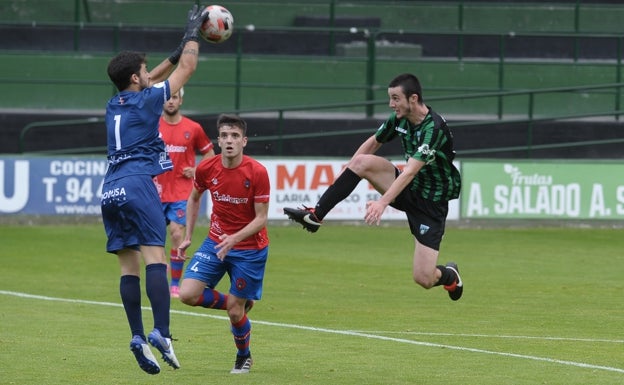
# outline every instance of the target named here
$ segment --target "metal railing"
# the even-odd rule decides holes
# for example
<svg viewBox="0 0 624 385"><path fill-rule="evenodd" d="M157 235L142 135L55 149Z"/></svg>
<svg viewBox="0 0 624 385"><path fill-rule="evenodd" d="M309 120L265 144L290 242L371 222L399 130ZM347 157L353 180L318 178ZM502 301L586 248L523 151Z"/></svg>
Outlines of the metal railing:
<svg viewBox="0 0 624 385"><path fill-rule="evenodd" d="M619 98L614 106L610 109L585 113L550 115L543 114L536 117L534 112L537 95L554 94L587 94L591 91L600 93L609 92L616 94L620 94L624 83L613 83L600 85L576 87L567 87L533 90L487 92L428 98L428 102L434 103L445 101L460 100L496 97L503 100L507 97L514 97L523 96L527 98L527 109L525 115L508 118L500 117L488 120L476 117L466 116L451 123L454 130L476 126L498 125L516 123L525 123L527 127L526 144L519 146L510 146L462 150L458 155L476 155L481 154L485 156L490 153L505 151L525 151L528 158L532 157L532 151L540 149L624 143L624 131L621 138L560 143L554 144L536 144L533 140L535 123L541 122L600 117L612 119L618 121L624 112L619 104ZM362 106L387 104L387 100L370 101L316 105L296 106L273 109L241 110L235 112L242 115L247 114L269 113L276 115L277 135L254 136L254 142L277 142L277 156L282 155L282 148L284 141L322 137L340 137L338 136L370 133L370 128L358 130L342 130L322 133L314 132L292 134L284 133L285 114L318 111L324 111ZM103 118L95 118L64 120L32 123L24 127L20 133L19 146L20 153L25 153L27 134L37 129L61 126L82 125L97 125L98 129L102 128ZM49 150L36 152L42 154L81 154L97 152L102 153L106 151L106 146L98 147Z"/></svg>
<svg viewBox="0 0 624 385"><path fill-rule="evenodd" d="M239 110L244 109L242 97L244 91L256 88L305 89L321 92L345 89L362 89L365 94L365 101L375 101L375 92L380 88L378 81L380 67L399 59L389 59L380 54L378 44L388 36L420 36L418 31L374 30L358 30L354 32L344 28L259 28L251 32L241 27L235 39L235 47L233 52L225 53L233 62L233 82L193 82L192 87L218 86L233 91L232 109ZM358 35L367 42L365 55L347 58L351 61L363 64L365 73L359 84L338 84L300 83L296 84L244 82L245 69L253 59L273 57L244 50L245 39L249 38L251 33L260 33L269 31L294 32L300 33L307 32L353 34ZM603 65L608 66L607 72L614 71L614 78L617 83L622 82L622 59L624 55L624 35L617 34L532 33L504 34L461 31L452 33L433 32L426 35L447 38L454 42L454 54L450 57L423 57L411 59L410 63L417 62L422 63L453 60L466 65L481 63L496 66L496 85L490 89L500 92L510 89L505 81L509 65L524 61L509 54L509 45L519 39L572 39L574 45L559 58L540 59L546 64L560 61L582 65ZM106 80L90 81L71 79L38 78L13 76L9 71L0 82L11 85L28 84L57 84L85 87L110 85ZM595 39L600 40L607 39L613 50L609 50L610 58L603 58L599 60L582 60L581 47L591 46ZM473 39L488 40L493 47L489 58L475 57L466 46L466 41ZM119 49L119 30L128 26L115 25L110 27L116 32L111 36L115 49ZM365 105L367 116L373 116L375 103ZM292 57L288 59L307 61L308 57ZM503 115L502 105L499 101L499 118ZM310 56L317 60L322 60L328 56ZM429 84L428 89L433 91L437 88L435 84ZM620 95L619 91L615 96L618 106ZM83 30L77 27L77 33Z"/></svg>

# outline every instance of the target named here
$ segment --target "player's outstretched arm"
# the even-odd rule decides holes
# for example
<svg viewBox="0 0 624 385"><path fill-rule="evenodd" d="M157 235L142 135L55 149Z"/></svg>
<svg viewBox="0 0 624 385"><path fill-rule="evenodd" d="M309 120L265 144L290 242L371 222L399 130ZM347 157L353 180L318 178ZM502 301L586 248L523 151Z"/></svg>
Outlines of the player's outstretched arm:
<svg viewBox="0 0 624 385"><path fill-rule="evenodd" d="M165 80L168 76L170 81L171 94L175 94L188 81L195 70L197 65L199 50L199 28L209 15L204 7L195 4L192 9L188 12L187 22L184 35L180 44L170 56L153 69L151 73L152 82L155 83ZM176 64L179 66L171 73Z"/></svg>

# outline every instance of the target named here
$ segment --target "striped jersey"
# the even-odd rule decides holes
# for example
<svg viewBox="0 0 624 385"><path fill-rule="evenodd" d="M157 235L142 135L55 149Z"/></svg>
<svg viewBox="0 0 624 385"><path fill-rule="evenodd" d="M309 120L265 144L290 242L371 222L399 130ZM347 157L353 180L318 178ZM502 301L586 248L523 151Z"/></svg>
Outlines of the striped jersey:
<svg viewBox="0 0 624 385"><path fill-rule="evenodd" d="M423 198L433 201L447 201L458 198L461 187L461 179L459 171L453 164L455 153L453 146L453 135L446 123L445 119L428 107L429 112L420 124L415 125L405 118L398 119L395 112L379 127L375 135L378 143L386 143L398 137L403 148L405 160L413 158L426 163L417 174L410 185L411 190L420 194Z"/></svg>

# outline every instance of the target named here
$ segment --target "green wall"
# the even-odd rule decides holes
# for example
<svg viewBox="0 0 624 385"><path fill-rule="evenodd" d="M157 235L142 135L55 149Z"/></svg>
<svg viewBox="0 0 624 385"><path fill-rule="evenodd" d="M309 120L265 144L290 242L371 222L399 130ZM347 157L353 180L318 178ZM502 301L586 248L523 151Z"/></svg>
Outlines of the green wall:
<svg viewBox="0 0 624 385"><path fill-rule="evenodd" d="M426 98L498 90L501 73L503 89L513 90L579 86L613 83L617 82L617 67L616 63L526 62L508 62L502 67L495 61L405 60L378 60L375 65L375 99L385 100L387 82L398 73L411 72L420 77ZM240 110L274 109L292 106L303 106L364 101L366 96L367 65L364 59L353 59L252 57L241 60ZM106 75L106 66L110 56L80 55L0 54L3 69L0 77L5 89L0 96L0 104L5 108L103 110L106 100L115 92ZM225 56L202 56L198 69L186 88L185 110L203 113L215 113L235 110L236 84L236 57ZM614 105L614 94L564 96L548 94L537 105L535 113L570 113L600 110ZM470 99L440 102L448 114L491 114L497 111L496 98L474 100ZM526 113L528 102L527 97L514 97L505 104L505 113ZM152 54L150 63L163 59L161 54ZM363 112L363 108L339 110ZM387 111L386 106L376 107L383 112Z"/></svg>
<svg viewBox="0 0 624 385"><path fill-rule="evenodd" d="M326 57L244 56L240 62L240 88L237 92L237 61L234 55L203 55L198 70L188 85L185 106L188 110L210 113L236 109L237 97L241 110L264 109L362 101L366 99L368 68L365 58ZM382 18L382 28L434 31L467 31L506 32L513 31L570 32L577 28L583 31L621 32L624 21L624 7L617 5L595 5L579 3L578 14L574 3L493 3L437 1L349 1L335 0L335 16L374 16ZM613 61L597 62L549 61L508 61L502 66L495 60L379 59L375 61L373 92L376 99L386 99L386 83L399 72L413 72L422 79L426 98L483 91L543 88L613 83L619 80L617 63ZM0 97L1 108L74 109L101 111L114 90L106 75L106 66L111 54L29 53L3 51L0 45L1 77L5 92ZM103 0L0 0L0 23L63 22L123 23L155 27L181 25L192 0L129 0L122 2ZM296 15L329 15L331 1L327 0L257 1L222 2L234 13L238 29L249 23L259 26L291 26ZM585 99L556 95L542 96L535 113L593 110L614 106L614 94L586 95ZM484 99L462 99L440 102L448 113L497 113L497 98ZM523 113L528 108L526 97L509 97L503 105L505 113ZM164 52L150 54L150 65L164 58ZM362 107L342 110L362 111ZM386 106L376 107L385 111Z"/></svg>

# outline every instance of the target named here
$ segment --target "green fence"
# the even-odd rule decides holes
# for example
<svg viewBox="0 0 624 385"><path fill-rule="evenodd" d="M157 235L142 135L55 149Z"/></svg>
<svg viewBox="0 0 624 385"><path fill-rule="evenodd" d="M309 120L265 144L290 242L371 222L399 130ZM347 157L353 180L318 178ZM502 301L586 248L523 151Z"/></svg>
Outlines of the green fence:
<svg viewBox="0 0 624 385"><path fill-rule="evenodd" d="M320 113L351 113L369 117L387 112L387 82L399 73L413 71L423 82L425 100L450 116L467 116L484 120L478 124L496 124L517 119L529 121L569 116L610 116L619 121L621 103L624 9L621 5L589 4L577 2L510 3L454 1L353 1L328 0L258 1L223 3L236 15L235 52L214 54L209 46L203 45L198 70L186 87L184 113L209 115L224 112L271 112L279 115L299 111L314 111ZM0 28L16 26L32 28L47 24L73 30L73 50L62 52L4 49L0 41L1 82L4 91L0 96L0 107L5 110L72 110L102 116L106 101L116 92L105 75L107 62L124 42L124 28L178 29L192 0L130 0L119 2L104 0L23 0L0 2ZM254 32L307 33L322 32L330 47L326 55L271 55L246 52L245 37ZM510 48L521 39L532 41L564 40L568 43L556 58L515 57ZM387 37L398 35L424 36L446 41L454 51L447 57L424 56L416 43L407 48L400 43L386 44ZM94 52L79 44L90 27L110 31L111 49L107 52ZM348 17L379 17L380 28L348 28L335 26ZM299 15L315 16L328 23L327 27L292 26ZM590 60L584 59L584 51L605 42L609 44L608 56ZM490 57L478 57L469 48L476 43L494 45L497 53ZM333 38L345 33L358 35L360 42L348 46L341 45ZM151 66L167 56L170 46L149 53ZM527 137L527 148L531 148L531 139Z"/></svg>
<svg viewBox="0 0 624 385"><path fill-rule="evenodd" d="M623 83L579 87L569 87L535 90L463 94L441 97L433 97L429 99L436 107L456 100L497 100L503 103L510 99L524 99L526 108L523 112L513 117L504 118L490 117L481 117L476 120L472 119L453 121L453 130L476 126L484 126L517 123L527 124L526 144L510 147L494 147L464 150L457 155L484 155L497 152L524 152L527 158L531 158L533 150L565 147L594 146L624 143L624 138L572 142L551 144L535 144L533 138L533 127L536 123L562 120L595 118L608 119L617 121L624 112L619 103ZM370 133L370 129L336 131L322 133L316 132L289 134L283 131L285 115L292 112L339 111L351 108L366 108L367 106L387 104L387 100L286 107L273 110L240 110L235 112L242 115L262 113L277 116L278 135L254 136L254 142L275 142L278 149L282 148L283 141L306 139L321 137L339 137L343 135L365 134ZM575 105L581 105L588 97L603 100L603 108L599 110L562 114L536 114L537 106L542 100L552 98L563 98ZM94 130L101 130L104 118L90 118L86 119L61 120L32 123L22 129L19 141L19 152L24 153L28 134L40 129L61 126L67 127L73 125L92 126ZM106 151L105 146L92 148L68 148L42 152L46 154L74 154L101 153ZM279 151L276 155L282 155Z"/></svg>
<svg viewBox="0 0 624 385"><path fill-rule="evenodd" d="M237 110L267 109L309 104L315 105L359 100L372 101L384 98L388 81L400 72L413 72L421 78L427 97L451 96L460 93L520 90L616 83L622 82L624 6L616 4L587 4L580 0L561 2L381 1L303 0L265 1L224 1L236 17L235 52L215 54L204 43L199 69L187 87L186 110L191 113L212 113ZM148 28L152 30L179 28L192 0L128 0L121 2L105 0L23 0L0 2L0 28L15 26L34 28L51 25L72 30L73 50L62 52L4 49L0 38L1 81L5 91L0 97L2 109L77 110L103 111L105 101L115 92L105 74L106 64L112 54L128 44L133 35L120 33L127 28ZM245 37L253 36L251 24L255 33L274 32L289 34L312 32L323 33L330 43L327 54L306 57L247 53ZM505 103L495 100L449 100L443 107L452 114L496 114L499 118L526 109L508 97ZM511 47L523 39L529 42L565 39L568 43L556 58L532 58L529 46L526 61L510 53ZM390 36L398 39L402 34L440 40L452 47L452 56L421 55L420 42L407 47L405 43L388 40ZM94 51L80 45L87 31L104 30L103 38L111 41L109 52ZM378 28L340 28L335 26L344 18L375 17L381 21ZM567 114L576 109L563 99L553 98L549 103L537 106L551 113ZM320 18L329 25L323 28L294 26L294 20L303 15ZM590 60L583 59L583 52L603 43L608 44L608 56ZM488 43L496 47L494 56L485 58L474 54L469 47ZM343 109L371 116L380 111L375 103ZM152 65L166 56L172 47L164 47L149 53ZM360 40L355 44L341 44L333 40L338 34L352 34ZM581 107L593 110L601 107L600 103L590 100Z"/></svg>
<svg viewBox="0 0 624 385"><path fill-rule="evenodd" d="M198 70L186 87L185 110L189 113L200 113L204 114L236 110L267 109L312 104L338 103L347 101L378 100L386 97L387 82L399 73L412 72L421 78L426 98L491 91L506 91L616 83L621 81L622 66L620 61L581 62L549 61L444 60L424 59L419 60L350 58L330 59L317 57L305 58L257 56L247 57L202 55ZM115 91L104 73L109 56L12 54L0 56L4 70L0 77L4 91L0 96L0 105L5 109L70 110L103 111L106 102ZM527 109L522 102L516 103L512 97L500 104L495 97L488 100L451 100L443 107L452 114L495 114L500 117ZM582 108L590 110L600 109L606 98L590 98L580 106L570 104L566 99L556 97L536 107L536 113L553 112L564 114ZM353 107L345 108L343 112L357 112L370 116L377 112L386 112L371 105L366 108ZM614 105L615 93L607 104ZM153 62L163 56L151 55Z"/></svg>

